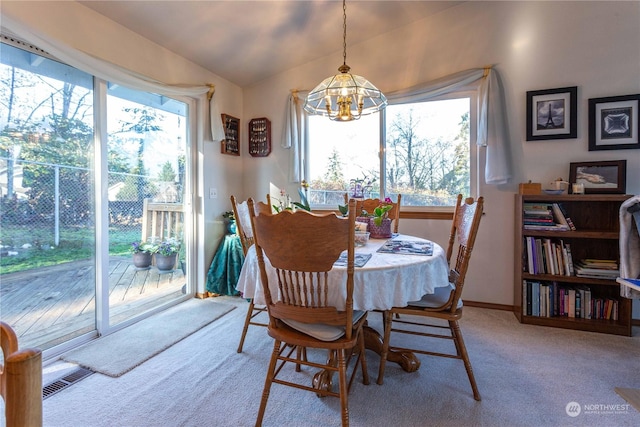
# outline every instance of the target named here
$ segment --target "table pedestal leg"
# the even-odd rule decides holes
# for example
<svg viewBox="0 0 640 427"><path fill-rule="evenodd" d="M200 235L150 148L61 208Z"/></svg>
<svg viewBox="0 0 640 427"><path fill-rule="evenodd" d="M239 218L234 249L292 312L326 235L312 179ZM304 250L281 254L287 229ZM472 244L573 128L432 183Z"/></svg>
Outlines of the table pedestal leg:
<svg viewBox="0 0 640 427"><path fill-rule="evenodd" d="M387 361L397 363L407 372L414 372L418 370L420 366L420 360L411 352L400 352L389 350L387 356ZM383 343L383 339L379 332L365 324L363 331L364 330L365 348L372 350L379 355L382 353Z"/></svg>
<svg viewBox="0 0 640 427"><path fill-rule="evenodd" d="M324 369L314 374L312 381L312 385L314 389L326 391L330 391L332 388L333 370ZM336 364L334 351L329 354L327 365L332 365ZM319 397L325 397L326 395L319 393L315 393Z"/></svg>

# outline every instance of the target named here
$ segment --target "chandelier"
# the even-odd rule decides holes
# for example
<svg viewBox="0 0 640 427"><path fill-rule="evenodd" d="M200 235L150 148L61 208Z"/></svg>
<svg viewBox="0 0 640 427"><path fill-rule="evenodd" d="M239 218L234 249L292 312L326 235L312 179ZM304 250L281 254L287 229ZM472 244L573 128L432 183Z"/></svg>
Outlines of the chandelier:
<svg viewBox="0 0 640 427"><path fill-rule="evenodd" d="M362 116L382 110L387 104L386 96L365 78L350 73L350 68L346 63L346 0L343 0L343 64L337 69L340 73L325 79L309 93L305 101L304 110L309 114L326 116L335 121L346 121L357 120Z"/></svg>

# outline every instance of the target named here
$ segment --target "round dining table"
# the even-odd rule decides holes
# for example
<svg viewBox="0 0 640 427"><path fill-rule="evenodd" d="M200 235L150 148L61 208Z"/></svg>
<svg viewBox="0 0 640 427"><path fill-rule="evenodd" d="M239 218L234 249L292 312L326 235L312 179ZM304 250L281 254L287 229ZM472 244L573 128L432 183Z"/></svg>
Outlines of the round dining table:
<svg viewBox="0 0 640 427"><path fill-rule="evenodd" d="M356 266L354 270L354 283L353 302L355 310L374 311L382 311L397 307L407 306L410 301L420 300L423 295L434 293L436 288L449 286L448 277L449 270L445 252L441 246L434 242L410 235L395 234L389 239L369 239L366 244L355 248ZM253 299L254 304L264 305L265 301L255 247L253 245L247 253L236 288L244 297ZM344 308L347 268L339 259L329 273L329 303L340 309ZM412 353L402 352L390 352L388 360L399 364L407 372L417 371L421 363ZM367 326L365 332L366 347L380 354L382 347L382 338L380 333ZM279 292L275 272L265 256L265 264L273 296Z"/></svg>
<svg viewBox="0 0 640 427"><path fill-rule="evenodd" d="M355 247L356 261L353 300L355 310L387 310L393 307L405 307L409 301L419 300L423 295L433 293L437 287L448 286L448 266L444 250L437 243L417 237L399 234L389 239L369 239L366 245ZM236 288L246 298L252 298L255 304L261 305L265 304L255 248L253 245L247 252ZM335 304L338 309L344 309L344 295L347 270L345 265L336 264L329 274L329 303ZM277 294L278 290L275 272L265 257L265 261L273 295ZM363 266L358 267L358 261L364 259L371 255ZM393 252L382 252L378 251L385 245Z"/></svg>

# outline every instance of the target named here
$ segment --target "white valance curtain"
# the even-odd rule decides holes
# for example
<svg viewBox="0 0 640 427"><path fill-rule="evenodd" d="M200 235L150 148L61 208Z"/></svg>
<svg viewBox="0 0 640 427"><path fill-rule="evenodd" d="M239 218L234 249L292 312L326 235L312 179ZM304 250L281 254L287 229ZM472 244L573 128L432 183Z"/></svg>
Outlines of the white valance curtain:
<svg viewBox="0 0 640 427"><path fill-rule="evenodd" d="M510 154L510 141L503 102L504 96L495 70L491 68L475 68L456 73L433 81L395 92L385 94L391 103L405 103L425 101L453 92L472 89L478 90L478 104L477 145L486 146L485 183L494 185L507 184L512 177ZM284 137L282 147L291 149L291 164L290 177L292 182L300 182L303 171L304 149L308 140L308 133L305 124L305 114L296 91L289 96L286 116Z"/></svg>
<svg viewBox="0 0 640 427"><path fill-rule="evenodd" d="M477 145L486 147L485 183L494 185L505 184L509 182L512 177L512 173L510 157L510 141L503 102L504 96L499 82L497 73L493 68L476 68L463 71L429 82L395 92L385 93L391 104L427 101L454 92L471 89L478 90Z"/></svg>
<svg viewBox="0 0 640 427"><path fill-rule="evenodd" d="M3 13L2 26L18 37L35 45L47 52L57 59L65 63L106 81L139 90L169 96L181 96L198 97L205 94L210 90L211 86L205 85L167 84L154 80L101 59L95 57L71 47L40 32L22 23L10 16ZM224 139L224 131L220 115L213 96L209 100L210 106L212 139L216 141Z"/></svg>

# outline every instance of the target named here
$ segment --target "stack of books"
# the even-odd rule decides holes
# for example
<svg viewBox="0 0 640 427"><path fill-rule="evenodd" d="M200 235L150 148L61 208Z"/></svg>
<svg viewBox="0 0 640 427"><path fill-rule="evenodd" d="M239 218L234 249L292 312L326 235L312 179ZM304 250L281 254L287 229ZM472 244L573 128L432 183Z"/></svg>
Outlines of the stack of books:
<svg viewBox="0 0 640 427"><path fill-rule="evenodd" d="M559 231L569 231L571 228L565 216L560 207L557 203L550 204L530 203L523 203L523 226L525 230Z"/></svg>
<svg viewBox="0 0 640 427"><path fill-rule="evenodd" d="M615 280L619 275L619 270L617 262L614 260L584 259L575 264L575 274L579 277L583 277Z"/></svg>

